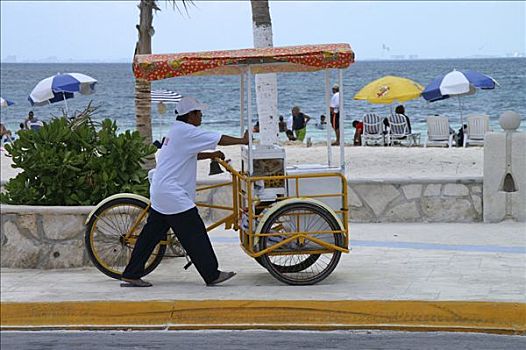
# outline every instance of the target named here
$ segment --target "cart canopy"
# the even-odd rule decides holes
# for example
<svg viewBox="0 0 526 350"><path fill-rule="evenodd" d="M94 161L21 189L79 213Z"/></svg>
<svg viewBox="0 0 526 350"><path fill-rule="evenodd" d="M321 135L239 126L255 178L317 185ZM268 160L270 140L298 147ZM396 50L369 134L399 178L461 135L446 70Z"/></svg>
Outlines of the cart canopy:
<svg viewBox="0 0 526 350"><path fill-rule="evenodd" d="M249 65L251 74L291 72L309 72L334 68L348 68L354 61L354 54L349 44L324 44L322 45L314 45L279 47L216 51L197 52L193 53L163 54L138 55L134 56L133 70L136 78L149 81L160 80L173 77L193 75L240 75Z"/></svg>

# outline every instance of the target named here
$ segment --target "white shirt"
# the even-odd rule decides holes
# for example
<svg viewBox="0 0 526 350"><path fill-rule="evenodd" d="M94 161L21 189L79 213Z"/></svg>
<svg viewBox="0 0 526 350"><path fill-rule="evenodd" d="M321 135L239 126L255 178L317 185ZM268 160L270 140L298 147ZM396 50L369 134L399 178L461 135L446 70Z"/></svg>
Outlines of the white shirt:
<svg viewBox="0 0 526 350"><path fill-rule="evenodd" d="M331 99L330 106L332 108L333 108L335 113L339 113L339 92L335 92L337 93L334 93Z"/></svg>
<svg viewBox="0 0 526 350"><path fill-rule="evenodd" d="M293 117L291 114L287 120L287 128L288 130L292 130L293 121Z"/></svg>
<svg viewBox="0 0 526 350"><path fill-rule="evenodd" d="M150 196L152 208L165 215L177 214L189 210L195 206L196 179L197 173L197 154L202 151L215 149L221 137L220 133L202 130L190 124L179 121L175 121L164 141L158 157L157 165L150 188Z"/></svg>

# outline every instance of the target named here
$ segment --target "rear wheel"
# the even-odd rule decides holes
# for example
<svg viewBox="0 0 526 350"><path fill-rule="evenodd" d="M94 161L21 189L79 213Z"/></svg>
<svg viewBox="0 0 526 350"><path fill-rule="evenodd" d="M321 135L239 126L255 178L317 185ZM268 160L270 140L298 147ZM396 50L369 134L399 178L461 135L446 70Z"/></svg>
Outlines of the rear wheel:
<svg viewBox="0 0 526 350"><path fill-rule="evenodd" d="M138 220L141 214L147 206L147 204L134 198L117 198L106 203L96 210L87 225L85 236L85 243L88 255L95 267L108 276L116 279L120 279L123 271L130 259L135 242L139 235L147 219L147 214L143 217L132 234L127 239L126 235ZM154 249L145 266L144 276L153 271L160 263L166 251L166 245L160 243Z"/></svg>
<svg viewBox="0 0 526 350"><path fill-rule="evenodd" d="M307 239L295 239L260 257L260 263L277 279L285 283L293 285L306 285L318 283L330 275L337 265L341 256L341 251L328 249L319 244ZM298 232L302 232L312 237L330 244L342 247L344 241L341 233L322 233L329 231L342 230L336 218L325 208L309 202L297 202L285 205L269 216L264 224L260 233L276 234L272 236L261 236L259 242L259 249L263 250L278 244Z"/></svg>

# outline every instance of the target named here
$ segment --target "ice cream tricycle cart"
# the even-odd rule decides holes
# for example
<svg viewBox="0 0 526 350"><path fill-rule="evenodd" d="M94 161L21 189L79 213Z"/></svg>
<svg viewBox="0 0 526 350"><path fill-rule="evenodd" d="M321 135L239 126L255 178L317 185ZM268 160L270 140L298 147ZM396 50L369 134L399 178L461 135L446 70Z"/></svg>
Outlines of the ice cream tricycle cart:
<svg viewBox="0 0 526 350"><path fill-rule="evenodd" d="M221 225L238 231L241 248L280 281L293 285L306 285L318 283L331 274L338 264L341 254L349 252L347 182L345 177L343 85L343 72L355 59L349 44L316 45L173 54L136 55L133 68L136 78L150 81L190 75L240 75L240 130L249 129L249 145L241 147L241 170L236 170L228 163L218 160L231 175L230 181L201 187L196 191L205 191L225 186L231 188L231 205L220 205L216 203L195 203L200 207L224 210L229 214L207 227L208 232ZM338 165L333 164L331 141L332 129L327 127L327 163L287 166L285 149L277 145L261 145L254 142L252 136L252 78L254 74L272 73L325 71L325 96L319 99L325 101L329 116L330 86L330 74L335 68L338 72L340 91L340 160ZM99 270L110 277L119 279L147 216L150 200L139 195L122 193L107 198L96 206L87 219L85 241L89 257ZM175 235L169 231L166 238L155 249L145 267L145 275L153 271L176 243ZM248 117L245 125L245 105Z"/></svg>

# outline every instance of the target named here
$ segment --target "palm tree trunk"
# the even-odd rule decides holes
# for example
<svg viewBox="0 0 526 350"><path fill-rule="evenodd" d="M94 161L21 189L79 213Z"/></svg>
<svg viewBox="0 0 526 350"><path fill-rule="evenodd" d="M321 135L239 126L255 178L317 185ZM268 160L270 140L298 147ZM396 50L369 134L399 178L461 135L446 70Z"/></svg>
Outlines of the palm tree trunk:
<svg viewBox="0 0 526 350"><path fill-rule="evenodd" d="M145 138L145 143L151 144L152 142L151 110L151 103L150 99L151 89L151 83L147 81L141 80L135 80L135 98L136 120L136 128L139 132L141 136Z"/></svg>
<svg viewBox="0 0 526 350"><path fill-rule="evenodd" d="M152 144L151 108L151 82L140 80L135 80L135 96L136 118L136 127L139 132L145 139L145 143ZM152 54L151 44L151 40L154 30L152 25L153 17L153 10L159 10L154 0L141 0L139 5L140 15L140 19L139 23L136 27L138 31L138 39L135 50L135 54ZM154 158L152 157L146 160L145 168L150 169L154 167Z"/></svg>
<svg viewBox="0 0 526 350"><path fill-rule="evenodd" d="M279 138L277 99L277 77L275 73L269 74L260 74L256 75L256 100L260 129L261 144L265 144L269 145L277 143ZM265 47L273 47L272 28L268 0L251 0L253 27L253 31L254 47L258 48Z"/></svg>

